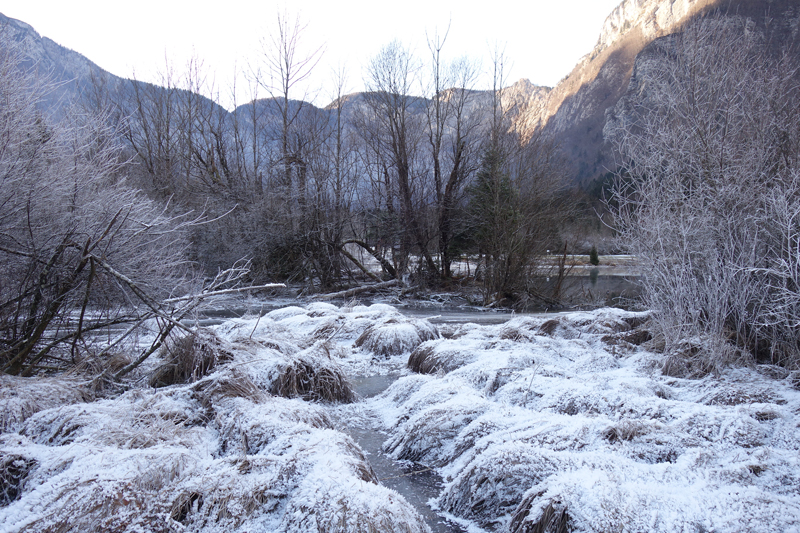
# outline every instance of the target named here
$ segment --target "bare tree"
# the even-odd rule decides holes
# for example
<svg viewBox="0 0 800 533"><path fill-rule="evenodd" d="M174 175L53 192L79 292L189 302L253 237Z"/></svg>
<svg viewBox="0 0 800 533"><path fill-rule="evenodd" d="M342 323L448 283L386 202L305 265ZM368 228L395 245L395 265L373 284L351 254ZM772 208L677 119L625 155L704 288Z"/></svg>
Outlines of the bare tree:
<svg viewBox="0 0 800 533"><path fill-rule="evenodd" d="M292 145L294 130L307 106L308 91L304 91L298 98L293 98L295 90L307 81L322 54L322 48L318 48L307 54L302 53L301 43L306 27L299 16L291 17L288 12L277 14L275 30L262 44L264 63L264 69L256 68L254 78L266 90L277 109L280 121L278 135L280 159L279 165L283 174L282 184L291 199L293 187L303 189L304 171L303 155L297 152L296 142L293 150Z"/></svg>
<svg viewBox="0 0 800 533"><path fill-rule="evenodd" d="M611 200L616 226L632 252L639 256L643 268L645 304L655 311L654 327L671 355L667 371L701 373L724 361L750 359L798 364L798 281L794 267L797 262L797 175L800 152L798 70L795 57L772 49L766 35L740 18L709 18L695 23L680 34L654 41L637 60L631 94L639 95L618 105L611 133L625 161Z"/></svg>
<svg viewBox="0 0 800 533"><path fill-rule="evenodd" d="M37 372L69 367L88 354L101 355L111 349L94 346L92 332L123 324L130 327L117 338L119 343L149 319L157 321L159 328L155 341L140 354L134 365L155 351L174 327L183 327L179 321L202 301L205 296L192 294L203 286L186 259L187 230L199 221L197 216L170 215L170 210L124 183L114 134L109 132L106 117L74 116L54 124L38 113L37 104L48 87L33 71L22 68L23 56L13 43L2 42L0 58L0 206L0 372L29 376ZM214 290L239 282L246 269L238 268L222 275L212 284Z"/></svg>
<svg viewBox="0 0 800 533"><path fill-rule="evenodd" d="M482 140L481 124L484 117L473 88L478 76L478 67L465 56L446 65L441 56L447 34L442 37L436 35L428 40L428 45L431 55L432 93L427 105L427 134L432 162L433 190L435 195L438 241L438 250L441 266L440 276L445 280L451 279L452 243L456 231L458 203L463 197L465 186L472 177L477 167L478 154Z"/></svg>
<svg viewBox="0 0 800 533"><path fill-rule="evenodd" d="M368 68L367 89L367 101L372 113L371 131L366 131L383 161L385 177L396 184L402 224L401 243L403 255L408 256L413 248L420 255L428 272L432 274L438 271L429 247L431 237L427 233L421 219L422 205L425 194L421 173L414 165L420 164L421 139L424 131L420 121L421 115L413 109L424 104L419 97L413 96L414 85L417 81L419 66L409 50L396 40L382 49L373 59Z"/></svg>

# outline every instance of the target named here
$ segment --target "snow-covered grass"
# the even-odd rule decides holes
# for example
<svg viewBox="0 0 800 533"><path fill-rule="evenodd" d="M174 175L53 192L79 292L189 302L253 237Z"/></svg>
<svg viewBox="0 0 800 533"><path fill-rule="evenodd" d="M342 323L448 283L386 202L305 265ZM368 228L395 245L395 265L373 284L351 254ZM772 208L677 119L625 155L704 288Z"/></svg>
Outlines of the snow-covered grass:
<svg viewBox="0 0 800 533"><path fill-rule="evenodd" d="M394 491L380 485L362 451L351 438L334 428L327 403L355 399L340 361L351 360L357 367L373 356L365 351L355 358L351 348L356 339L380 318L395 321L397 328L407 328L407 322L391 308L378 306L344 310L318 303L305 309L285 308L259 318L233 320L193 338L179 339L161 353L162 361L151 366L158 379L131 381L127 393L95 400L77 378L2 378L1 412L5 413L0 441L0 532L81 531L147 532L174 531L233 532L264 531L307 532L427 532L421 515Z"/></svg>
<svg viewBox="0 0 800 533"><path fill-rule="evenodd" d="M0 531L374 531L425 531L421 517L400 495L380 485L358 444L334 427L368 417L388 433L383 448L395 458L436 468L446 482L433 506L475 531L545 532L674 531L757 532L800 531L800 392L788 374L773 367L738 368L692 381L662 374L664 355L647 351L647 334L640 327L648 315L612 309L513 319L501 325L450 325L444 337L426 320L406 318L388 305L338 307L317 303L273 311L260 318L233 319L204 334L199 358L185 356L183 370L169 378L174 384L152 389L140 378L124 394L97 400L77 378L0 378L0 412L5 413L0 441ZM356 402L348 377L392 373L404 375L380 396ZM174 364L167 350L160 364Z"/></svg>
<svg viewBox="0 0 800 533"><path fill-rule="evenodd" d="M764 531L800 531L800 394L789 380L766 376L770 368L733 369L697 381L662 376L662 357L630 343L647 339L631 329L642 322L646 315L606 309L588 313L572 313L553 318L518 318L497 326L464 325L448 339L427 341L410 356L410 366L427 373L404 377L369 404L390 432L384 448L396 457L438 467L447 483L436 503L440 510L489 530L521 532L544 531Z"/></svg>
<svg viewBox="0 0 800 533"><path fill-rule="evenodd" d="M53 378L45 377L33 380L19 379L11 376L0 374L0 433L11 431L16 431L27 418L40 411L61 405L91 400L94 396L90 382L75 376Z"/></svg>

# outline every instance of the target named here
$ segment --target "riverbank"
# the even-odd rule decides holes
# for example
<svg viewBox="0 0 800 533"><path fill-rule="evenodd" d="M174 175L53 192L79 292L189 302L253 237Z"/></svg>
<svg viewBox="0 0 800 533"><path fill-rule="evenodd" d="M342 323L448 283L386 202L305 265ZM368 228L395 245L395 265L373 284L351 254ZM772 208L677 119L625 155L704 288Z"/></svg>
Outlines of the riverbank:
<svg viewBox="0 0 800 533"><path fill-rule="evenodd" d="M224 321L193 346L216 361L179 382L152 388L152 376L175 356L165 353L140 369L123 391L94 391L76 376L26 379L2 377L0 404L4 417L0 446L6 498L0 510L0 530L14 532L103 527L117 531L251 531L255 529L294 532L341 531L508 531L517 533L558 528L599 533L613 530L754 532L797 531L800 526L800 428L800 397L795 376L775 367L734 368L699 380L674 379L660 373L661 355L647 349L646 314L615 309L514 317L499 324L457 323L404 315L386 304L342 306L314 303Z"/></svg>

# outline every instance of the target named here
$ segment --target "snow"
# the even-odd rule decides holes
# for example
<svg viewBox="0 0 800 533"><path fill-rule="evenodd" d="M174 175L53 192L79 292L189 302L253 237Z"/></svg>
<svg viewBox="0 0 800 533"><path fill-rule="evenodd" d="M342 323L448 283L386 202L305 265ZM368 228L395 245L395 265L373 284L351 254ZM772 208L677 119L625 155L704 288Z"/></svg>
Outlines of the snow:
<svg viewBox="0 0 800 533"><path fill-rule="evenodd" d="M400 326L405 324L394 310L362 308L346 313L322 303L303 309L283 309L259 318L230 320L215 331L233 358L216 366L213 373L195 382L153 389L136 386L119 396L92 401L83 394L67 394L74 379L28 380L4 376L0 408L15 415L6 418L7 431L0 436L0 462L5 470L10 460L28 468L11 481L21 486L21 496L0 508L0 531L78 530L243 532L252 530L298 532L339 531L428 531L420 514L397 493L379 484L361 449L347 435L335 429L327 405L271 394L292 364L303 363L317 376L344 376L337 356L353 351L335 346L331 338L349 336L350 345L377 317L394 316ZM34 402L36 383L43 383L45 394ZM325 327L342 322L338 331Z"/></svg>
<svg viewBox="0 0 800 533"><path fill-rule="evenodd" d="M340 426L369 418L385 433L384 451L397 460L434 467L446 482L432 506L470 531L533 531L550 519L565 522L574 531L677 531L754 532L800 531L800 393L785 372L769 367L731 369L693 381L662 375L663 356L627 342L625 337L648 315L612 309L512 319L504 324L449 326L446 339L428 320L405 317L388 305L337 307L323 302L274 310L261 317L232 319L214 329L232 357L195 382L153 389L132 381L124 394L96 399L78 378L0 378L0 413L4 413L0 449L0 464L5 469L13 462L21 495L0 508L0 531L85 530L144 531L426 531L421 515L397 493L379 484L364 452ZM288 371L309 370L300 380L341 379L336 386L347 387L353 378L374 375L401 375L383 394L346 405L308 391L302 383L282 389Z"/></svg>
<svg viewBox="0 0 800 533"><path fill-rule="evenodd" d="M519 318L498 326L464 326L449 339L428 342L423 348L445 362L437 374L406 376L370 403L391 433L384 447L398 459L410 459L437 466L447 482L436 504L443 511L472 521L478 526L492 530L528 531L553 503L565 510L574 531L797 531L800 526L800 490L798 462L800 395L786 379L779 381L762 375L755 369L739 369L693 382L660 375L660 356L632 346L609 345L603 338L625 329L642 317L614 310L563 315L547 328L545 318Z"/></svg>

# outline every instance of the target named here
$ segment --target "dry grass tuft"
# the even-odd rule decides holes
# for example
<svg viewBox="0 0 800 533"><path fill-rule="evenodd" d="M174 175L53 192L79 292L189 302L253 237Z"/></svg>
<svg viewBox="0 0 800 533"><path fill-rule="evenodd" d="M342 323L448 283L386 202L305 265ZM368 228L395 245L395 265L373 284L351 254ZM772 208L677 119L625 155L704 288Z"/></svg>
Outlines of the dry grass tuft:
<svg viewBox="0 0 800 533"><path fill-rule="evenodd" d="M438 330L431 324L424 320L403 320L395 318L391 318L368 327L355 342L355 347L362 347L376 355L387 357L403 354L411 351L424 342L439 338Z"/></svg>
<svg viewBox="0 0 800 533"><path fill-rule="evenodd" d="M23 521L19 521L13 531L36 533L69 533L79 531L106 532L131 532L166 533L176 531L168 520L170 508L168 496L189 460L177 453L166 456L136 450L130 454L114 456L115 464L127 469L128 476L110 478L103 475L85 475L94 469L96 461L88 457L74 457L61 473L52 478L53 490L42 492L40 484L36 493L37 500L33 508L38 510Z"/></svg>
<svg viewBox="0 0 800 533"><path fill-rule="evenodd" d="M529 444L516 442L510 442L496 447L490 447L472 459L453 481L447 485L438 501L442 509L457 516L477 521L482 528L496 529L499 518L508 515L514 511L527 488L537 484L563 467L545 451Z"/></svg>
<svg viewBox="0 0 800 533"><path fill-rule="evenodd" d="M640 346L653 339L651 332L641 327L630 331L605 335L600 339L607 344L612 345L624 345Z"/></svg>
<svg viewBox="0 0 800 533"><path fill-rule="evenodd" d="M31 416L40 411L62 405L87 402L94 400L94 394L90 382L73 376L25 378L5 375L0 375L0 432L4 433L17 430Z"/></svg>
<svg viewBox="0 0 800 533"><path fill-rule="evenodd" d="M529 342L532 340L530 334L523 329L506 325L502 330L500 334L500 339L513 341L514 342Z"/></svg>
<svg viewBox="0 0 800 533"><path fill-rule="evenodd" d="M446 341L428 341L415 348L410 355L407 365L412 371L423 374L448 373L474 361L475 357L475 353L469 353L462 349L456 344Z"/></svg>
<svg viewBox="0 0 800 533"><path fill-rule="evenodd" d="M572 521L565 506L559 500L552 500L547 503L535 519L531 519L530 514L535 503L542 497L544 493L535 493L524 498L513 515L509 528L510 533L569 533L573 531Z"/></svg>
<svg viewBox="0 0 800 533"><path fill-rule="evenodd" d="M313 499L289 500L279 531L342 533L423 533L431 531L414 508L395 492L382 486L370 486L370 498L354 498L341 492L333 485L314 487L314 495ZM379 507L371 499L380 501Z"/></svg>
<svg viewBox="0 0 800 533"><path fill-rule="evenodd" d="M640 328L645 325L649 322L651 318L651 314L639 314L631 316L623 317L621 320L625 322L631 330Z"/></svg>
<svg viewBox="0 0 800 533"><path fill-rule="evenodd" d="M89 355L79 360L71 370L72 372L80 375L95 376L105 373L113 374L130 364L131 358L129 354L124 352L117 352L104 355Z"/></svg>
<svg viewBox="0 0 800 533"><path fill-rule="evenodd" d="M159 387L196 381L206 376L219 364L233 359L232 348L212 331L205 328L201 328L192 333L167 344L161 356L168 362L154 370L149 381L151 387Z"/></svg>
<svg viewBox="0 0 800 533"><path fill-rule="evenodd" d="M731 406L755 404L764 404L775 403L779 401L779 397L767 390L754 388L739 388L732 385L727 387L720 387L716 390L709 397L705 398L703 403L710 405Z"/></svg>
<svg viewBox="0 0 800 533"><path fill-rule="evenodd" d="M409 358L407 365L411 370L418 373L427 374L436 373L441 367L440 361L436 358L433 345L429 343L424 343L414 349Z"/></svg>
<svg viewBox="0 0 800 533"><path fill-rule="evenodd" d="M271 384L270 393L287 398L301 398L307 401L335 402L348 403L355 401L355 395L345 374L339 366L330 356L326 349L321 352L312 348L290 359L280 366L279 375Z"/></svg>
<svg viewBox="0 0 800 533"><path fill-rule="evenodd" d="M217 372L212 376L198 382L192 387L193 395L204 407L208 408L213 405L215 400L222 398L245 398L255 403L261 403L267 396L252 380L248 375L234 368L223 372Z"/></svg>
<svg viewBox="0 0 800 533"><path fill-rule="evenodd" d="M623 420L605 429L602 434L604 439L611 443L626 441L630 441L637 437L644 435L650 432L651 427L642 422L634 420Z"/></svg>
<svg viewBox="0 0 800 533"><path fill-rule="evenodd" d="M197 492L181 493L175 501L174 501L170 511L170 519L180 523L186 525L187 519L191 513L196 513L200 511L204 502L203 495Z"/></svg>
<svg viewBox="0 0 800 533"><path fill-rule="evenodd" d="M432 407L422 410L407 420L402 421L403 430L397 433L384 443L384 450L401 460L423 463L429 466L442 466L448 459L442 455L446 443L453 440L462 430L486 411L488 404L476 397L474 402L456 407L448 406L442 406Z"/></svg>
<svg viewBox="0 0 800 533"><path fill-rule="evenodd" d="M800 371L792 371L786 378L795 390L800 390Z"/></svg>
<svg viewBox="0 0 800 533"><path fill-rule="evenodd" d="M5 506L18 499L21 495L24 489L25 482L31 472L38 464L35 460L24 457L20 455L0 453L0 507Z"/></svg>
<svg viewBox="0 0 800 533"><path fill-rule="evenodd" d="M540 325L538 331L538 335L547 336L552 336L561 323L559 319L549 319Z"/></svg>
<svg viewBox="0 0 800 533"><path fill-rule="evenodd" d="M662 369L662 374L666 376L690 379L700 379L717 371L721 360L709 357L709 350L699 341L691 341L685 340L678 343L667 352Z"/></svg>

